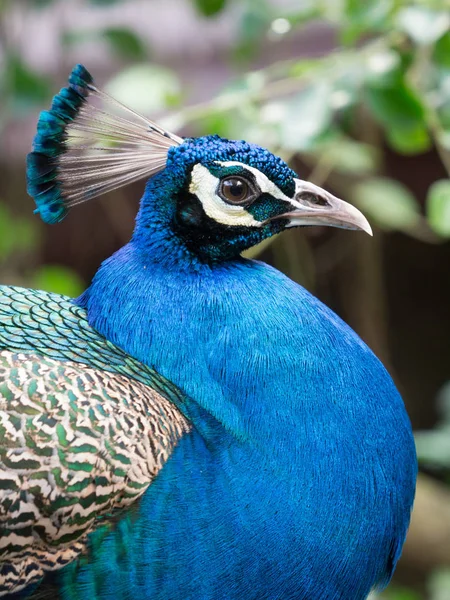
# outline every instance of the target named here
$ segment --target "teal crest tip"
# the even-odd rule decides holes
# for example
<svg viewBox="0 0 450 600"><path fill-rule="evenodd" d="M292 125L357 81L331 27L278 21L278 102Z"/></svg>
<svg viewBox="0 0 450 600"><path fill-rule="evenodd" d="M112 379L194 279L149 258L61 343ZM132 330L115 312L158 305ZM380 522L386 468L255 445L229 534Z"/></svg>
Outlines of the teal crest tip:
<svg viewBox="0 0 450 600"><path fill-rule="evenodd" d="M27 191L34 198L37 207L34 213L39 213L44 222L51 223L60 222L66 215L68 210L64 202L61 187L61 183L58 179L58 156L65 152L65 131L69 123L73 121L89 93L93 78L83 65L77 64L69 76L69 86L62 89L53 99L50 111L42 111L37 126L37 133L33 142L33 151L27 155Z"/></svg>
<svg viewBox="0 0 450 600"><path fill-rule="evenodd" d="M165 168L168 149L173 146L181 144L183 140L118 102L95 86L93 78L83 65L78 64L73 68L68 81L69 85L61 90L53 99L50 110L41 112L31 152L27 155L27 190L36 202L36 211L45 223L56 223L62 221L71 207L136 180L151 176Z"/></svg>

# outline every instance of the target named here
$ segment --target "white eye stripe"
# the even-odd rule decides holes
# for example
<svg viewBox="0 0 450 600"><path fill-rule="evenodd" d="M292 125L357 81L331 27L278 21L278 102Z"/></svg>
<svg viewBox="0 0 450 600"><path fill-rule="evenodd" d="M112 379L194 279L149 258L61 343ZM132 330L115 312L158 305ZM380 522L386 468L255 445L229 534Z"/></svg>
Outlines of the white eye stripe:
<svg viewBox="0 0 450 600"><path fill-rule="evenodd" d="M224 201L218 196L217 191L219 185L220 179L211 174L207 168L200 164L196 164L193 168L191 174L191 180L189 188L190 193L194 194L200 201L207 216L219 223L232 226L244 226L261 227L262 223L254 219L254 217L241 206L229 204ZM232 163L244 167L241 163ZM256 176L254 171L259 172L255 170L251 172Z"/></svg>
<svg viewBox="0 0 450 600"><path fill-rule="evenodd" d="M255 178L257 184L262 193L267 193L277 199L290 203L292 203L292 199L285 195L264 173L253 167L237 161L216 161L216 164L226 167L238 166L251 173Z"/></svg>

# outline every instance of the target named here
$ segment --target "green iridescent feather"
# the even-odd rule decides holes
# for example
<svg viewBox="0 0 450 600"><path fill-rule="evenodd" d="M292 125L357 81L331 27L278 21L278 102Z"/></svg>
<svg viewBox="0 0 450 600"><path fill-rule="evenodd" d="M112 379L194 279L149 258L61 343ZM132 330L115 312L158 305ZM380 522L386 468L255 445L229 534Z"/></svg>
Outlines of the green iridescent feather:
<svg viewBox="0 0 450 600"><path fill-rule="evenodd" d="M70 298L42 291L0 285L0 348L13 352L43 356L59 360L76 362L101 370L132 378L154 389L165 398L179 406L185 399L185 395L174 385L154 370L134 359L95 331L89 324L86 318L86 311L74 305Z"/></svg>
<svg viewBox="0 0 450 600"><path fill-rule="evenodd" d="M190 431L190 424L175 406L184 400L180 391L154 371L134 360L94 331L86 321L84 311L61 296L39 291L2 287L0 294L0 595L21 589L41 579L45 572L61 568L81 555L86 549L87 534L106 522L120 509L131 505L142 495L169 457L181 436Z"/></svg>

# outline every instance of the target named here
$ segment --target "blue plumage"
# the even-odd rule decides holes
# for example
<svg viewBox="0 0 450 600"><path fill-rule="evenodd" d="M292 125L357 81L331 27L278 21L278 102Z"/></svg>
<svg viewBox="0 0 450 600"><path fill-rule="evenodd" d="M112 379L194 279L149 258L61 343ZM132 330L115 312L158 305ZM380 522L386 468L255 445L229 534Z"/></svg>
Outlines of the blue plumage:
<svg viewBox="0 0 450 600"><path fill-rule="evenodd" d="M144 547L143 562L154 563L162 551L164 566L175 555L180 557L162 573L164 585L156 578L141 582L117 570L116 585L133 586L138 596L157 598L221 598L225 588L227 598L266 598L363 599L374 585L388 582L403 544L413 499L416 468L413 439L403 404L388 374L371 352L341 320L298 285L265 264L237 259L212 268L195 264L191 271L172 240L148 239L144 250L138 236L103 265L80 302L87 308L91 324L112 341L171 380L196 401L185 408L195 427L190 438L182 441L171 463L145 497L139 541L130 546ZM150 196L148 186L136 231L159 218L144 211L158 212L161 205ZM163 516L152 510L153 501L164 506ZM100 560L109 565L110 555L99 550Z"/></svg>
<svg viewBox="0 0 450 600"><path fill-rule="evenodd" d="M372 589L387 585L402 549L410 517L417 467L410 424L401 399L384 367L354 332L333 313L301 287L270 266L241 258L241 251L291 226L317 223L369 230L360 212L313 185L300 181L286 164L266 150L243 142L224 140L216 136L178 141L172 134L158 132L161 137L170 139L163 167L155 167L144 194L131 241L101 265L90 287L74 302L87 318L89 330L144 366L151 375L148 388L173 386L177 439L138 503L117 513L112 523L104 514L91 531L85 548L51 577L63 599L145 598L155 600L245 599L364 600ZM41 141L42 147L55 133L51 126ZM59 196L64 211L70 194Z"/></svg>

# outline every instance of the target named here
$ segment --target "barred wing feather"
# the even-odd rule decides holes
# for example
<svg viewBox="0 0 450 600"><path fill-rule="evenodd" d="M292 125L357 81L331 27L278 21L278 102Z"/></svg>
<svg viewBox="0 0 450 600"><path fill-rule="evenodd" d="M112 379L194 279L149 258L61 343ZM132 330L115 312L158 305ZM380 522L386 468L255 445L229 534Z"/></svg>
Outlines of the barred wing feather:
<svg viewBox="0 0 450 600"><path fill-rule="evenodd" d="M59 359L50 346L64 348L64 326L53 336L53 344L45 343L47 334L41 334L39 349L26 349L26 330L10 345L21 343L23 348L0 348L0 595L17 591L42 578L45 572L57 569L74 560L84 549L87 535L101 519L108 519L118 510L131 505L145 491L168 458L181 436L189 431L190 425L172 401L177 391L154 372L142 366L140 376L146 383L122 372L106 371L97 365ZM87 343L85 358L93 351L92 345L104 343L99 335L78 320L76 324L90 334L77 339L81 347ZM7 326L7 312L17 315L3 295L0 305L0 332L14 334L13 318ZM48 294L37 292L37 302L29 304L28 318L36 320L32 308L49 302ZM70 303L60 297L52 297L57 313L61 314L61 304ZM116 349L115 361L120 366L122 350ZM153 377L158 379L158 389L149 385ZM108 344L108 351L114 355L114 346ZM20 291L14 288L15 302ZM70 336L76 337L72 326ZM70 312L73 306L64 306Z"/></svg>

